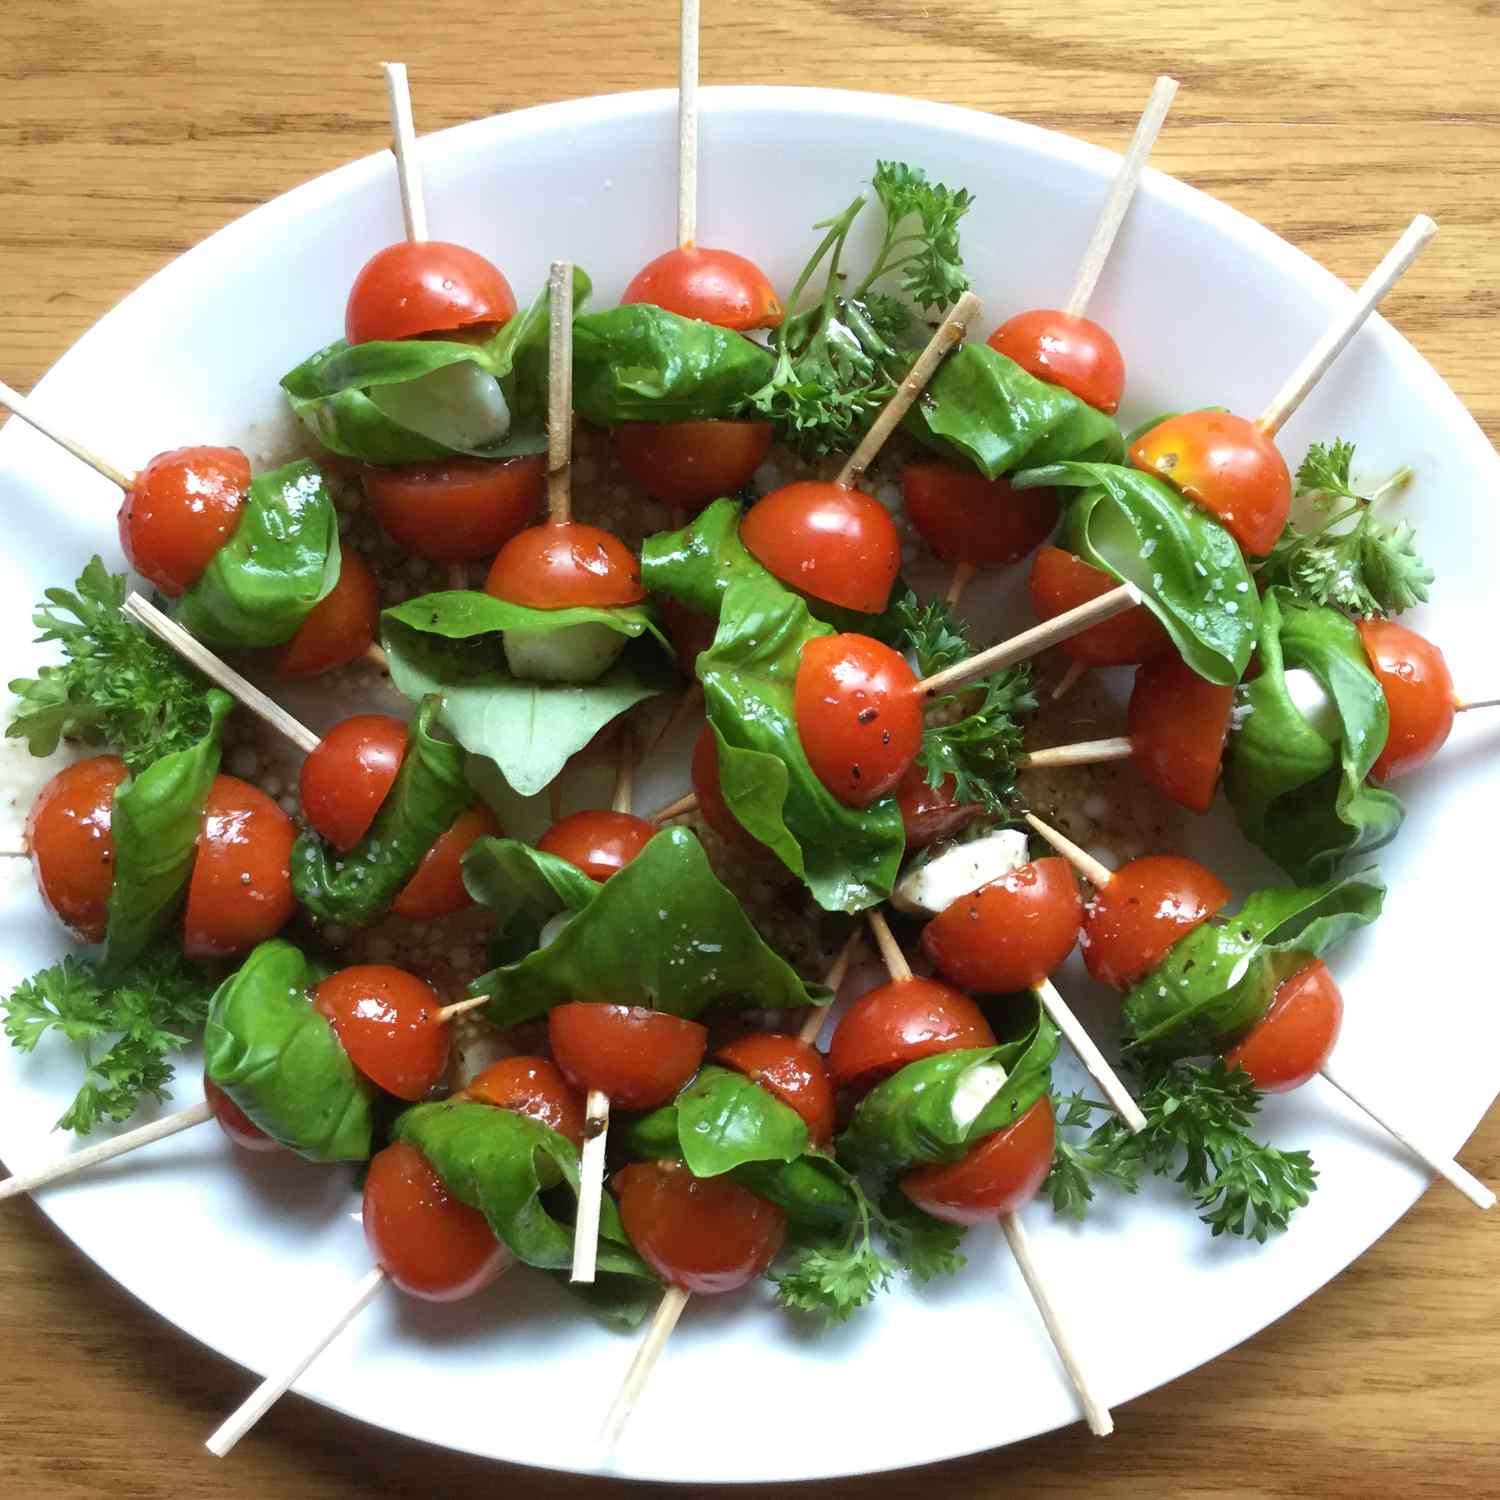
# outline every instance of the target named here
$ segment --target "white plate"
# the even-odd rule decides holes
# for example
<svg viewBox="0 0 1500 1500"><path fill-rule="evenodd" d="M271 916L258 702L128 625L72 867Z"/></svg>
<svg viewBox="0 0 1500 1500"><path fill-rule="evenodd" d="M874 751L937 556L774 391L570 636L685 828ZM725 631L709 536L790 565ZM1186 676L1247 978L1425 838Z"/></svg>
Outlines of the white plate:
<svg viewBox="0 0 1500 1500"><path fill-rule="evenodd" d="M1006 1443L1076 1420L1075 1401L996 1235L971 1235L971 1266L949 1285L890 1296L841 1331L815 1337L752 1297L692 1303L618 1454L621 1473L671 1481L784 1481L919 1464ZM40 404L125 464L187 441L266 442L282 425L276 377L340 330L346 289L364 258L402 232L391 157L384 153L337 170L249 214L166 268L91 330L38 387ZM986 320L1061 300L1116 158L1030 126L940 105L856 93L750 88L703 91L704 237L752 256L785 288L810 245L809 225L842 207L879 158L898 157L978 194L963 240ZM1424 1175L1320 1083L1267 1105L1262 1126L1273 1140L1314 1150L1322 1185L1289 1233L1265 1248L1211 1239L1170 1188L1104 1200L1082 1230L1033 1205L1026 1223L1103 1395L1116 1405L1221 1353L1308 1296L1382 1234L1423 1189ZM258 1373L281 1361L368 1265L346 1174L237 1154L205 1128L41 1196L44 1208L88 1255L165 1318ZM1334 960L1349 1003L1340 1069L1456 1149L1495 1097L1500 1015L1462 956L1494 915L1488 883L1469 876L1469 850L1496 847L1500 817L1483 726L1461 722L1439 765L1405 783L1410 821L1382 862L1393 887L1386 917ZM298 1388L345 1413L436 1443L531 1465L588 1468L595 1427L631 1356L634 1341L600 1332L544 1279L520 1273L477 1300L441 1309L386 1295L316 1364ZM1091 308L1129 357L1128 418L1214 401L1253 414L1347 294L1337 281L1271 233L1195 191L1150 172ZM675 96L651 93L568 102L475 123L425 139L422 154L434 233L492 254L525 299L541 284L550 257L571 255L593 273L602 306L672 234ZM1419 476L1402 504L1438 574L1436 604L1412 618L1443 641L1461 691L1495 692L1493 570L1500 548L1496 455L1453 395L1405 341L1376 318L1282 435L1287 454L1335 433L1357 439L1367 473L1414 463ZM43 586L69 582L91 549L118 560L111 487L15 421L0 436L0 638L11 670L30 658L28 608ZM64 1142L48 1133L77 1066L60 1046L28 1059L0 1049L0 1153L18 1171L49 1161ZM22 868L6 869L0 952L8 981L56 957L61 945ZM1204 821L1200 841L1248 887L1270 874L1221 816ZM1087 1013L1107 1031L1107 1005Z"/></svg>

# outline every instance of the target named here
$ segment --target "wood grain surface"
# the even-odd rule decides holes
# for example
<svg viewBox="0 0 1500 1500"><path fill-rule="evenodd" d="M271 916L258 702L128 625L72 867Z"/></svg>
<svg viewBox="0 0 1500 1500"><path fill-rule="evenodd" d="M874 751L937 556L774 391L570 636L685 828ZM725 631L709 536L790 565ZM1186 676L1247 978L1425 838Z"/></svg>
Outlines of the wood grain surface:
<svg viewBox="0 0 1500 1500"><path fill-rule="evenodd" d="M1500 431L1500 268L1493 248L1500 212L1500 112L1492 83L1500 64L1500 7L1491 0L1244 0L1227 8L1179 0L1094 0L1084 5L1021 5L1012 0L773 0L755 7L705 0L702 82L767 82L873 88L977 106L1121 147L1155 72L1169 69L1184 83L1154 163L1260 219L1352 281L1360 277L1417 209L1433 214L1443 231L1385 309L1456 389L1493 439ZM676 16L671 0L507 6L380 0L318 5L267 0L12 0L0 10L0 375L24 390L87 327L150 272L251 206L387 142L379 59L408 61L426 129L553 99L674 83ZM1381 1242L1320 1295L1215 1364L1119 1410L1116 1437L1091 1442L1078 1427L1004 1451L907 1475L810 1487L829 1496L1076 1494L1123 1496L1500 1495L1494 1414L1500 1409L1500 1215L1482 1217L1440 1184ZM536 1497L606 1495L630 1486L504 1470L385 1436L289 1398L226 1463L207 1457L201 1439L247 1389L246 1375L160 1323L73 1250L28 1202L0 1213L0 1494L45 1500L172 1495L312 1500L355 1493L425 1497L478 1489ZM1465 1149L1467 1166L1500 1182L1500 1111Z"/></svg>

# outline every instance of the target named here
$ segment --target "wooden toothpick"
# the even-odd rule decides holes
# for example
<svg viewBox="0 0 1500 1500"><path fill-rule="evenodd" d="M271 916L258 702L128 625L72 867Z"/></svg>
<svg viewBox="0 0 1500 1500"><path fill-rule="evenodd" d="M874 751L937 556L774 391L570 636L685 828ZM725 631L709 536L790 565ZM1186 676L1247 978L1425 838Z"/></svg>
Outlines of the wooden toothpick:
<svg viewBox="0 0 1500 1500"><path fill-rule="evenodd" d="M1098 740L1081 742L1025 753L1015 758L1019 769L1040 769L1048 767L1094 764L1130 758L1134 753L1133 741L1124 737L1113 737Z"/></svg>
<svg viewBox="0 0 1500 1500"><path fill-rule="evenodd" d="M127 492L133 487L136 477L135 473L117 468L67 434L41 413L31 399L22 395L7 384L0 382L0 405L8 409L17 417L71 453L122 490Z"/></svg>
<svg viewBox="0 0 1500 1500"><path fill-rule="evenodd" d="M395 156L406 239L418 243L428 239L428 225L420 172L416 159L416 139L406 65L387 62L381 64L387 86Z"/></svg>
<svg viewBox="0 0 1500 1500"><path fill-rule="evenodd" d="M698 140L699 0L681 0L680 23L678 122L678 216L677 235L679 247L690 248L696 241Z"/></svg>
<svg viewBox="0 0 1500 1500"><path fill-rule="evenodd" d="M570 1278L573 1283L591 1283L595 1280L600 1216L610 1108L609 1096L596 1088L587 1092L585 1107L584 1143L580 1157L578 1202L575 1222L573 1256Z"/></svg>
<svg viewBox="0 0 1500 1500"><path fill-rule="evenodd" d="M892 981L900 982L913 978L912 971L883 914L878 908L870 908L865 916L883 962Z"/></svg>
<svg viewBox="0 0 1500 1500"><path fill-rule="evenodd" d="M1097 889L1102 890L1114 876L1111 870L1057 830L1032 813L1026 812L1024 819L1047 843L1066 859Z"/></svg>
<svg viewBox="0 0 1500 1500"><path fill-rule="evenodd" d="M662 806L647 816L647 821L658 824L697 810L699 803L695 793L689 792Z"/></svg>
<svg viewBox="0 0 1500 1500"><path fill-rule="evenodd" d="M559 261L552 263L549 280L549 362L547 499L549 518L555 525L570 522L570 476L572 421L572 350L573 268L571 262Z"/></svg>
<svg viewBox="0 0 1500 1500"><path fill-rule="evenodd" d="M825 986L833 991L836 995L846 976L854 955L861 947L862 931L857 925L848 937L824 979ZM798 1034L800 1040L810 1045L815 1044L829 1013L826 1007L813 1007Z"/></svg>

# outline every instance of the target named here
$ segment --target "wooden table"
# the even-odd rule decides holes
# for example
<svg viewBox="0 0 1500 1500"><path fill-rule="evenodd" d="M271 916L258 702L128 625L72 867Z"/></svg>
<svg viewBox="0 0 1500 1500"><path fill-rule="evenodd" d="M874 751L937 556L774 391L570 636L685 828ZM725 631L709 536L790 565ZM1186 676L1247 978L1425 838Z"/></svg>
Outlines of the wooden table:
<svg viewBox="0 0 1500 1500"><path fill-rule="evenodd" d="M1500 211L1500 120L1488 78L1500 62L1500 13L1472 0L1256 0L1227 8L1179 0L1100 0L1085 6L954 0L940 7L871 0L783 0L752 8L707 0L702 79L859 87L922 95L1014 116L1121 146L1156 71L1171 70L1184 84L1154 162L1266 223L1349 279L1358 281L1416 209L1434 214L1443 231L1385 309L1452 384L1493 438L1500 430L1500 284L1492 241ZM14 0L0 11L0 288L0 374L24 390L82 331L149 273L247 208L387 141L378 59L398 56L412 66L424 128L570 96L674 83L676 7L670 1L506 7L386 0L319 6L288 0ZM831 1497L1091 1491L1102 1496L1500 1493L1494 1414L1500 1407L1500 1244L1495 1227L1440 1184L1386 1238L1319 1296L1212 1366L1120 1410L1117 1436L1100 1444L1073 1430L932 1471L816 1487ZM288 1399L225 1465L206 1457L200 1441L246 1390L246 1377L137 1306L23 1203L0 1213L0 1493L47 1500L63 1497L445 1495L480 1486L538 1497L600 1494L624 1485L512 1472L394 1439ZM1463 1154L1473 1171L1500 1182L1500 1113L1493 1114ZM1455 508L1495 497L1457 494Z"/></svg>

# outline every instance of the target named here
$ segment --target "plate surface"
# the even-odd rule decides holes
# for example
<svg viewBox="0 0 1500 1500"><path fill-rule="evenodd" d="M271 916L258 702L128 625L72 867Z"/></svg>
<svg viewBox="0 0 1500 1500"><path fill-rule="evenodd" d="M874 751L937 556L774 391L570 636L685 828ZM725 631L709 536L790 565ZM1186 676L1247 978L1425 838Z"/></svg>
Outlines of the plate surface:
<svg viewBox="0 0 1500 1500"><path fill-rule="evenodd" d="M841 1330L813 1337L759 1296L692 1303L617 1455L617 1473L672 1481L785 1481L920 1464L1017 1440L1077 1419L1076 1405L997 1233L970 1235L970 1266L948 1285L892 1295ZM307 352L339 334L349 281L371 252L402 233L393 162L385 152L328 174L251 213L173 263L93 328L38 386L39 401L100 450L130 462L188 441L230 441L270 458L286 428L275 381ZM704 89L700 220L707 241L747 253L786 288L811 243L809 226L845 205L879 158L901 158L978 195L963 240L987 325L1016 309L1061 302L1116 158L1062 136L966 110L882 96L806 89ZM1321 1187L1288 1234L1264 1248L1213 1240L1163 1185L1101 1201L1081 1229L1034 1204L1026 1225L1103 1396L1116 1405L1213 1357L1289 1310L1368 1247L1416 1198L1426 1176L1320 1081L1265 1106L1268 1138L1314 1151ZM198 1129L42 1195L43 1208L87 1255L168 1320L257 1373L281 1362L369 1264L347 1175L229 1151L218 1132ZM1348 1003L1340 1070L1446 1148L1458 1148L1495 1097L1500 1015L1461 955L1492 912L1483 881L1434 879L1500 838L1491 730L1461 721L1439 764L1401 787L1411 816L1382 863L1393 888L1384 919L1339 952L1335 966ZM554 1468L593 1468L592 1436L633 1352L633 1340L600 1332L543 1278L516 1274L477 1299L444 1309L386 1295L316 1364L297 1389L346 1413L411 1436L484 1455ZM1089 310L1113 332L1130 362L1125 422L1187 404L1257 411L1347 294L1339 282L1268 231L1184 185L1150 172ZM659 92L576 101L489 119L423 139L422 158L434 234L489 253L528 299L559 254L585 265L608 306L635 270L669 243L673 223L675 94ZM1310 439L1349 436L1370 475L1410 462L1418 476L1401 503L1438 575L1435 605L1409 618L1443 643L1461 691L1493 693L1493 560L1500 555L1500 460L1456 399L1408 343L1375 318L1282 435L1293 461ZM15 420L0 433L0 637L11 673L34 659L28 610L43 587L68 582L93 549L118 564L114 490ZM16 1171L48 1162L64 1143L50 1132L77 1065L61 1046L25 1058L0 1049L0 1156ZM21 861L0 862L0 981L8 984L56 957L61 944ZM1247 890L1271 877L1220 810L1193 828L1194 847ZM45 773L12 742L2 752L8 843ZM1110 1008L1073 967L1062 982L1098 1035L1110 1032ZM988 601L998 615L1014 610L1019 575ZM766 1424L761 1441L743 1441L750 1416ZM198 1096L189 1066L176 1102Z"/></svg>

